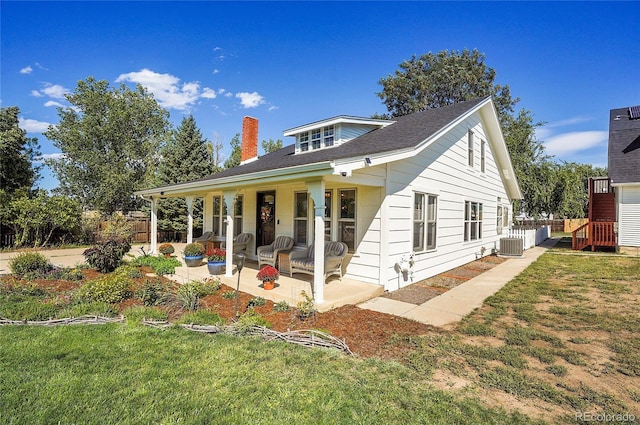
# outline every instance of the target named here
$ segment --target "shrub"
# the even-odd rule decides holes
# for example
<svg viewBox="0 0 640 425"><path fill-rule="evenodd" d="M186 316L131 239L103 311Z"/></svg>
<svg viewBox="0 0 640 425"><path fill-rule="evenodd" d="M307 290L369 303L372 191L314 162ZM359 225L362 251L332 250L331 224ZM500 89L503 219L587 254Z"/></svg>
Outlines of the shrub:
<svg viewBox="0 0 640 425"><path fill-rule="evenodd" d="M273 311L276 312L286 312L290 311L291 308L287 302L283 300L284 301L280 301L275 304L274 303Z"/></svg>
<svg viewBox="0 0 640 425"><path fill-rule="evenodd" d="M199 290L197 286L191 282L180 286L176 292L174 299L175 299L174 304L181 310L194 311L198 309L200 297Z"/></svg>
<svg viewBox="0 0 640 425"><path fill-rule="evenodd" d="M105 302L108 303L117 303L132 296L130 288L133 283L131 279L119 274L110 274L97 279L91 280L76 290L75 295L79 298L84 300Z"/></svg>
<svg viewBox="0 0 640 425"><path fill-rule="evenodd" d="M116 269L124 256L131 248L130 244L125 239L110 239L100 243L93 247L84 251L83 255L85 256L87 263L94 267L99 271L103 273L108 273Z"/></svg>
<svg viewBox="0 0 640 425"><path fill-rule="evenodd" d="M248 301L247 308L251 308L256 307L263 306L266 304L266 300L262 297L255 297Z"/></svg>
<svg viewBox="0 0 640 425"><path fill-rule="evenodd" d="M45 255L38 252L22 252L9 261L9 267L13 274L20 276L30 273L34 273L35 272L44 274L53 269L53 266Z"/></svg>
<svg viewBox="0 0 640 425"><path fill-rule="evenodd" d="M140 289L136 292L135 296L140 299L145 306L152 306L161 304L165 302L167 298L167 293L165 289L164 285L159 282L146 280Z"/></svg>
<svg viewBox="0 0 640 425"><path fill-rule="evenodd" d="M175 273L175 268L183 265L177 258L169 258L158 256L142 256L135 259L130 263L139 266L144 266L151 267L157 275L162 275L171 274Z"/></svg>
<svg viewBox="0 0 640 425"><path fill-rule="evenodd" d="M254 326L261 326L269 328L271 327L271 324L263 317L257 314L253 308L249 308L245 313L241 315L235 325L235 329L241 334L245 334L248 330Z"/></svg>
<svg viewBox="0 0 640 425"><path fill-rule="evenodd" d="M235 291L227 291L222 294L222 298L225 299L234 299L236 295Z"/></svg>
<svg viewBox="0 0 640 425"><path fill-rule="evenodd" d="M201 243L195 242L187 245L186 246L184 250L184 255L187 256L203 256L205 252L205 248L204 247Z"/></svg>
<svg viewBox="0 0 640 425"><path fill-rule="evenodd" d="M178 321L177 323L182 324L209 325L214 325L223 324L224 320L217 313L210 311L201 310L199 311L184 314Z"/></svg>
<svg viewBox="0 0 640 425"><path fill-rule="evenodd" d="M168 243L164 243L159 246L159 252L165 255L174 253L175 251L174 246Z"/></svg>
<svg viewBox="0 0 640 425"><path fill-rule="evenodd" d="M315 315L316 311L315 305L313 300L305 291L301 291L301 295L304 299L297 303L297 315L300 320L305 320Z"/></svg>

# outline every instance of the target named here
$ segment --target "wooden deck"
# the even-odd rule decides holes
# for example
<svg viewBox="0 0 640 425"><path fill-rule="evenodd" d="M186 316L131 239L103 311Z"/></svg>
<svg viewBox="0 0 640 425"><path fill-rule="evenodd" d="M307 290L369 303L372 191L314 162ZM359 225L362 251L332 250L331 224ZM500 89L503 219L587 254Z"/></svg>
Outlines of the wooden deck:
<svg viewBox="0 0 640 425"><path fill-rule="evenodd" d="M589 221L572 232L572 249L577 250L583 250L589 246L593 252L598 247L616 247L616 232L615 195L612 189L608 178L591 178L589 181Z"/></svg>

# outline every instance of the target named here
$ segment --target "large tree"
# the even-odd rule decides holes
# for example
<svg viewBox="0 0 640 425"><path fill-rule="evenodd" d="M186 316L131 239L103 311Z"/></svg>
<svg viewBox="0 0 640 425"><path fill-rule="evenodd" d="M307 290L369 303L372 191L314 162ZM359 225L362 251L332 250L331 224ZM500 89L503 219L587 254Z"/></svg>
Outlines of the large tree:
<svg viewBox="0 0 640 425"><path fill-rule="evenodd" d="M261 146L266 155L266 153L269 153L274 152L282 148L283 143L284 142L280 139L274 141L273 139L268 139L270 140L264 140L261 142Z"/></svg>
<svg viewBox="0 0 640 425"><path fill-rule="evenodd" d="M538 216L547 213L553 212L553 194L554 186L551 179L555 176L553 164L545 153L543 144L535 137L535 129L543 123L535 123L530 111L523 109L514 115L514 107L520 99L511 97L509 86L495 84L496 71L485 64L485 55L475 50L466 50L460 51L444 51L415 56L401 63L393 75L389 75L379 81L383 88L378 94L387 107L390 115L394 117L444 106L485 96L492 96L519 183L523 192L524 199L520 206L529 214Z"/></svg>
<svg viewBox="0 0 640 425"><path fill-rule="evenodd" d="M485 55L477 50L465 49L461 51L451 51L445 50L435 53L430 52L419 56L413 55L411 59L403 61L393 75L379 79L383 91L376 93L383 101L392 117L401 116L428 109L437 108L472 99L492 95L501 118L513 112L513 107L519 100L511 98L509 86L503 86L495 84L496 71L485 64Z"/></svg>
<svg viewBox="0 0 640 425"><path fill-rule="evenodd" d="M8 107L6 108L0 108L0 190L4 191L6 194L10 194L19 189L31 189L39 177L39 173L40 167L36 165L34 161L40 156L39 146L36 138L30 138L26 136L26 131L20 128L18 119L19 111L19 107Z"/></svg>
<svg viewBox="0 0 640 425"><path fill-rule="evenodd" d="M215 171L212 159L212 148L210 142L203 137L192 115L184 118L177 130L173 132L172 137L168 144L162 149L158 177L161 184L166 185L195 180L210 175ZM164 230L183 231L187 230L187 209L185 200L181 198L164 199L159 205L159 227ZM202 209L202 203L200 199L194 206L194 215L197 219L194 223L194 227L198 228L202 227L201 213Z"/></svg>
<svg viewBox="0 0 640 425"><path fill-rule="evenodd" d="M60 182L60 192L79 201L84 208L95 209L105 214L134 209L137 205L132 195L134 191L145 186L155 171L159 158L158 152L166 139L169 127L168 114L142 86L138 85L134 91L123 85L112 89L107 81L96 81L92 76L83 81L79 81L74 92L65 96L72 106L58 108L60 122L44 133L62 152L62 158L48 162Z"/></svg>

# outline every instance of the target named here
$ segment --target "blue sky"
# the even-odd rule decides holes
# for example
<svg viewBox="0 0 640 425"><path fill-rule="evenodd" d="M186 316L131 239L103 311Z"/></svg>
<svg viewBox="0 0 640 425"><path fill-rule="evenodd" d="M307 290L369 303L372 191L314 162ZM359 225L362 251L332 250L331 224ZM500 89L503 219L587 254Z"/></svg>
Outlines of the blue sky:
<svg viewBox="0 0 640 425"><path fill-rule="evenodd" d="M265 2L17 2L1 1L1 61L0 100L2 107L19 106L21 126L40 141L44 156L60 154L40 132L59 121L56 106L68 105L63 95L74 90L78 81L91 76L117 87L120 83L145 85L168 111L176 127L185 115L192 114L206 139L219 138L227 147L232 137L240 132L243 115L259 118L259 139L282 139L286 146L294 141L281 135L286 129L341 114L363 116L387 112L376 92L380 91L379 79L393 73L402 61L423 53L476 48L486 54L486 64L497 71L496 83L510 85L512 96L521 98L517 107L531 110L536 120L548 123L537 134L555 159L606 166L609 109L640 104L640 2ZM58 182L45 170L40 186L51 190Z"/></svg>

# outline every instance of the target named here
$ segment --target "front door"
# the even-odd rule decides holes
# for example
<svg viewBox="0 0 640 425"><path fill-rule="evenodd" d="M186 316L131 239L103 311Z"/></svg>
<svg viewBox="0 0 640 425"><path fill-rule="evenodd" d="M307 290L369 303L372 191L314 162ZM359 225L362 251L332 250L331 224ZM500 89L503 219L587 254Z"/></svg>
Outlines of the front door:
<svg viewBox="0 0 640 425"><path fill-rule="evenodd" d="M256 246L270 245L275 239L275 191L271 191L269 192L257 192L257 207L256 238L257 242Z"/></svg>

